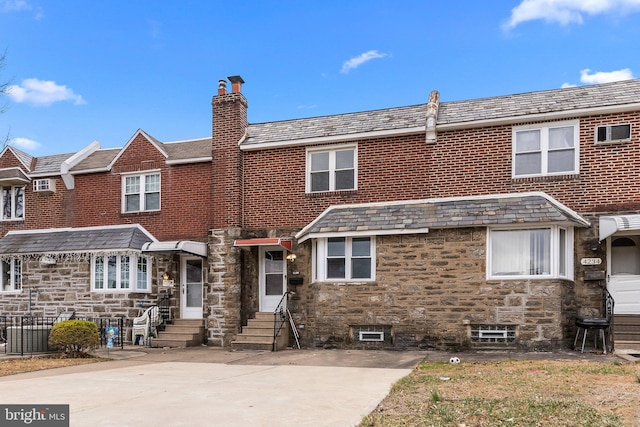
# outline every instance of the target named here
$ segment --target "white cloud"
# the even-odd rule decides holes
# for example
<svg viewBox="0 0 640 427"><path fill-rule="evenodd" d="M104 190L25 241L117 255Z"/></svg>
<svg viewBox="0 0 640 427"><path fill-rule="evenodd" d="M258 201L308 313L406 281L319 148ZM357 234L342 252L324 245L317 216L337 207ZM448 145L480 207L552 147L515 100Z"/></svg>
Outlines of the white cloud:
<svg viewBox="0 0 640 427"><path fill-rule="evenodd" d="M540 19L550 23L556 22L562 25L567 25L572 23L583 24L583 14L594 15L612 13L625 14L640 10L640 0L523 0L520 4L511 10L511 15L508 21L503 26L504 29L511 29L523 22Z"/></svg>
<svg viewBox="0 0 640 427"><path fill-rule="evenodd" d="M575 87L578 85L567 83L569 82L566 82L562 84L561 88L568 88Z"/></svg>
<svg viewBox="0 0 640 427"><path fill-rule="evenodd" d="M617 81L633 79L634 77L632 71L628 68L619 70L607 72L597 72L591 73L590 69L581 70L581 74L580 81L586 84L594 84L614 82Z"/></svg>
<svg viewBox="0 0 640 427"><path fill-rule="evenodd" d="M383 58L388 55L384 53L380 53L376 50L371 50L361 54L346 61L343 65L340 72L346 74L352 69L354 69L367 62L373 59Z"/></svg>
<svg viewBox="0 0 640 427"><path fill-rule="evenodd" d="M22 103L29 103L35 105L48 106L55 102L66 101L72 101L75 105L86 104L81 95L75 94L73 90L63 85L59 85L52 81L45 81L33 78L23 80L21 85L12 85L7 88L7 95L12 98L15 102Z"/></svg>
<svg viewBox="0 0 640 427"><path fill-rule="evenodd" d="M31 151L35 150L41 147L41 144L33 140L25 138L14 138L9 141L10 145L14 146L22 150Z"/></svg>
<svg viewBox="0 0 640 427"><path fill-rule="evenodd" d="M33 9L26 1L22 0L5 0L0 2L0 12L5 13L13 12L26 11Z"/></svg>

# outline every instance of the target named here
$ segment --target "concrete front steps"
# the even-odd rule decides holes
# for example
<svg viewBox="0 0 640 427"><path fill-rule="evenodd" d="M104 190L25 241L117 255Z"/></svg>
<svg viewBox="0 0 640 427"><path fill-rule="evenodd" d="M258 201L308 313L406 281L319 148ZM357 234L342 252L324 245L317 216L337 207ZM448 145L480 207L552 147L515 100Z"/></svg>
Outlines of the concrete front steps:
<svg viewBox="0 0 640 427"><path fill-rule="evenodd" d="M165 325L165 329L158 333L158 338L151 338L151 347L184 347L199 346L204 342L205 328L204 319L174 319L172 323Z"/></svg>
<svg viewBox="0 0 640 427"><path fill-rule="evenodd" d="M243 327L241 332L231 344L232 349L239 350L262 350L271 351L273 346L274 322L274 316L273 312L258 312L254 319L249 319L246 326ZM289 334L289 323L285 322L279 332L276 341L276 350L281 350L287 347ZM280 320L278 317L277 327L280 327Z"/></svg>
<svg viewBox="0 0 640 427"><path fill-rule="evenodd" d="M614 324L613 328L614 334L614 344L616 350L632 350L640 352L640 316L636 315L614 315Z"/></svg>

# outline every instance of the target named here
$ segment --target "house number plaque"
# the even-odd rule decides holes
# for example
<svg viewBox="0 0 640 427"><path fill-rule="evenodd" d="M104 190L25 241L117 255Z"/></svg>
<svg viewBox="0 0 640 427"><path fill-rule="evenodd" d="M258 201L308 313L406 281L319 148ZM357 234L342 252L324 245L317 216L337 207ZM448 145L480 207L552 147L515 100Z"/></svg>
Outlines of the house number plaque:
<svg viewBox="0 0 640 427"><path fill-rule="evenodd" d="M581 264L584 265L599 265L602 263L602 259L600 258L582 258L581 260Z"/></svg>

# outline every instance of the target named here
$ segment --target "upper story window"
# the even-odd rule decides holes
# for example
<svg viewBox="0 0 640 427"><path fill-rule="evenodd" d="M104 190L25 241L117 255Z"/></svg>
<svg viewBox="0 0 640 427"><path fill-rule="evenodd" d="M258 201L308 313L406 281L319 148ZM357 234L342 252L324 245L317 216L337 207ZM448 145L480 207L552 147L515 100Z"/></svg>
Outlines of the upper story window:
<svg viewBox="0 0 640 427"><path fill-rule="evenodd" d="M110 256L96 256L92 258L92 289L95 291L125 291L142 292L149 291L151 278L149 273L150 269L150 260L146 257L138 257L126 255L112 255Z"/></svg>
<svg viewBox="0 0 640 427"><path fill-rule="evenodd" d="M375 241L373 237L331 237L316 240L314 247L315 254L314 259L314 280L323 281L329 280L334 281L354 281L373 280L375 275Z"/></svg>
<svg viewBox="0 0 640 427"><path fill-rule="evenodd" d="M573 278L572 258L573 250L573 240L572 229L555 226L526 229L489 229L488 239L487 264L489 266L487 274L488 278L520 278L524 277L535 278Z"/></svg>
<svg viewBox="0 0 640 427"><path fill-rule="evenodd" d="M21 261L18 257L4 260L0 263L1 291L4 292L20 291L22 288L22 270Z"/></svg>
<svg viewBox="0 0 640 427"><path fill-rule="evenodd" d="M579 170L579 121L570 122L560 122L543 125L530 125L513 128L513 177L543 176L570 174L577 174Z"/></svg>
<svg viewBox="0 0 640 427"><path fill-rule="evenodd" d="M307 176L306 191L309 193L329 191L355 190L357 183L357 152L355 146L342 146L329 149L307 150Z"/></svg>
<svg viewBox="0 0 640 427"><path fill-rule="evenodd" d="M123 212L129 212L152 211L160 209L160 172L138 175L128 175L123 177Z"/></svg>
<svg viewBox="0 0 640 427"><path fill-rule="evenodd" d="M596 142L598 143L613 142L626 141L631 138L631 124L624 124L620 125L616 125L596 126Z"/></svg>
<svg viewBox="0 0 640 427"><path fill-rule="evenodd" d="M24 186L3 186L1 195L2 215L1 220L20 220L24 219Z"/></svg>

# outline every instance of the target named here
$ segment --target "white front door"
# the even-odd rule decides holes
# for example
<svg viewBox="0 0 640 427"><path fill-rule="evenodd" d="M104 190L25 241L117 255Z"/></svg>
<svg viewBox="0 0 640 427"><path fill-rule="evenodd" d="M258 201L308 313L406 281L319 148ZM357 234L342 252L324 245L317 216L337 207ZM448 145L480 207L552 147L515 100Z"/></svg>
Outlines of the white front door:
<svg viewBox="0 0 640 427"><path fill-rule="evenodd" d="M275 311L283 296L286 291L286 264L285 251L279 247L260 247L260 281L259 285L260 291L260 305L259 310L262 312L271 312Z"/></svg>
<svg viewBox="0 0 640 427"><path fill-rule="evenodd" d="M203 319L203 262L202 258L184 257L181 260L181 319Z"/></svg>
<svg viewBox="0 0 640 427"><path fill-rule="evenodd" d="M614 300L614 314L640 314L640 236L636 235L618 235L610 237L608 244L609 259L608 266L608 282L607 287Z"/></svg>

